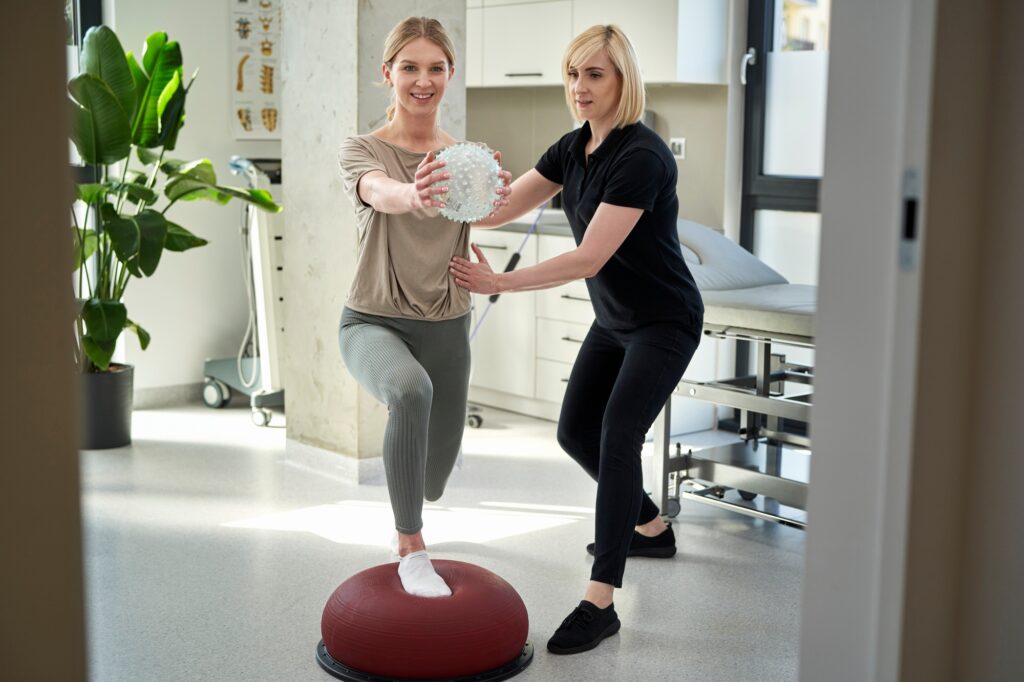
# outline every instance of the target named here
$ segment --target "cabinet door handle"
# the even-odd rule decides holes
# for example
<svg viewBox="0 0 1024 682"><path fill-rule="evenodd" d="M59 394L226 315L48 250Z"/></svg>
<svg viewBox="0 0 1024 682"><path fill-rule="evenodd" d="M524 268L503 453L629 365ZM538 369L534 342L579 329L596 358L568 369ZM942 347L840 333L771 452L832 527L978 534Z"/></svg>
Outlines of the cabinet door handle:
<svg viewBox="0 0 1024 682"><path fill-rule="evenodd" d="M563 383L568 383L569 379L567 378L563 378L559 380Z"/></svg>
<svg viewBox="0 0 1024 682"><path fill-rule="evenodd" d="M560 298L568 300L586 302L590 302L589 298L575 296L567 294L561 294Z"/></svg>
<svg viewBox="0 0 1024 682"><path fill-rule="evenodd" d="M584 343L582 342L584 341L576 339L569 336L562 336L561 340L575 343L580 344Z"/></svg>
<svg viewBox="0 0 1024 682"><path fill-rule="evenodd" d="M480 248L488 249L501 250L508 250L509 247L505 245L492 245L477 243L476 246Z"/></svg>
<svg viewBox="0 0 1024 682"><path fill-rule="evenodd" d="M521 72L517 73L504 73L505 77L542 77L544 73L538 72Z"/></svg>

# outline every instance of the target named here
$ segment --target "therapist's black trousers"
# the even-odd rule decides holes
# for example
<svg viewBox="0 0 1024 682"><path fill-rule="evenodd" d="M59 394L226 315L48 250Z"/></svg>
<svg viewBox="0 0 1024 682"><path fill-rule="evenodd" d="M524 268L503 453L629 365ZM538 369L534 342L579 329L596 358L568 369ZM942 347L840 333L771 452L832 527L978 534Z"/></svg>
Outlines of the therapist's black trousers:
<svg viewBox="0 0 1024 682"><path fill-rule="evenodd" d="M681 378L700 341L702 323L696 318L690 323L654 323L629 331L615 331L602 328L595 321L583 342L570 376L559 419L557 436L560 446L597 481L594 562L590 579L621 587L626 558L635 526L651 522L660 511L643 489L641 449L647 432Z"/></svg>

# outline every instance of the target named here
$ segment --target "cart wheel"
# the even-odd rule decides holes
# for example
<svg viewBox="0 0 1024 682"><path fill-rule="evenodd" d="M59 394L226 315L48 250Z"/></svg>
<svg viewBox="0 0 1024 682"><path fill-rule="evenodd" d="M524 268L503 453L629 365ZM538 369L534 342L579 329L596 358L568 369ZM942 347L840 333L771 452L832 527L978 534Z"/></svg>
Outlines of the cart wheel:
<svg viewBox="0 0 1024 682"><path fill-rule="evenodd" d="M752 492L741 490L736 491L742 499L746 501L750 501L754 500L757 496L757 494Z"/></svg>
<svg viewBox="0 0 1024 682"><path fill-rule="evenodd" d="M668 499L666 513L671 518L676 518L679 514L681 510L681 505L678 497L672 497Z"/></svg>
<svg viewBox="0 0 1024 682"><path fill-rule="evenodd" d="M473 428L481 428L483 420L481 416L477 414L469 414L466 419L467 425Z"/></svg>
<svg viewBox="0 0 1024 682"><path fill-rule="evenodd" d="M202 398L205 405L211 408L222 408L231 400L231 390L226 384L219 380L211 378L206 378L202 393Z"/></svg>
<svg viewBox="0 0 1024 682"><path fill-rule="evenodd" d="M253 408L251 415L253 423L257 426L264 427L268 425L271 421L272 413L269 409L263 408Z"/></svg>

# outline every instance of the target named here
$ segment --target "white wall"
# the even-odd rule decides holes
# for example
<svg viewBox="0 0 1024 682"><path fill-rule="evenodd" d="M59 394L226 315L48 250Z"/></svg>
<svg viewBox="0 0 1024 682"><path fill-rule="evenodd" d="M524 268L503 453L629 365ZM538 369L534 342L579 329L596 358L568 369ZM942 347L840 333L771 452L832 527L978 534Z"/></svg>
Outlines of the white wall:
<svg viewBox="0 0 1024 682"><path fill-rule="evenodd" d="M816 330L816 372L809 519L802 613L800 679L810 681L898 680L894 659L886 657L884 642L898 640L900 612L886 605L902 601L902 532L906 525L907 471L911 454L905 437L913 422L914 395L905 389L913 375L914 331L901 290L913 288L902 282L898 266L903 171L906 163L921 163L909 152L927 124L927 93L918 86L929 78L927 64L911 73L909 54L915 49L913 26L929 26L917 0L900 0L888 3L838 3L833 7L824 175L822 180L820 281ZM909 108L910 100L926 109Z"/></svg>
<svg viewBox="0 0 1024 682"><path fill-rule="evenodd" d="M241 204L236 202L223 207L210 202L180 202L168 214L169 218L211 242L208 246L184 253L165 253L154 278L131 282L125 301L131 318L152 334L151 346L142 352L133 335L127 335L126 360L135 365L137 405L158 400L169 388L200 384L203 377L203 361L209 357L233 357L238 351L248 315L242 279L240 238ZM232 139L230 99L233 75L229 57L229 0L177 0L173 3L144 0L107 0L104 5L104 22L115 29L125 49L139 55L146 36L155 31L164 31L181 45L186 78L198 67L199 74L187 97L186 123L173 156L181 159L210 158L222 184L245 185L241 178L231 175L226 164L230 156L280 157L280 141L240 141Z"/></svg>

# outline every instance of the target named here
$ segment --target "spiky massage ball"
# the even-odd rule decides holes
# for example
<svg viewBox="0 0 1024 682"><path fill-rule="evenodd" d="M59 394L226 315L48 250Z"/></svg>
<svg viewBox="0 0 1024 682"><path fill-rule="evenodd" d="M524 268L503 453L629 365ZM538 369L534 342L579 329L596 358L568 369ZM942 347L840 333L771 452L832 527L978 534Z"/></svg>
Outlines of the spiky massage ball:
<svg viewBox="0 0 1024 682"><path fill-rule="evenodd" d="M448 186L448 191L435 197L445 203L445 207L439 209L442 216L457 222L473 222L484 218L494 210L494 202L498 197L496 190L503 184L499 174L499 167L493 156L493 152L485 146L473 143L457 143L446 148L437 155L437 159L446 161L443 171L450 173L450 179L438 181L434 185Z"/></svg>

